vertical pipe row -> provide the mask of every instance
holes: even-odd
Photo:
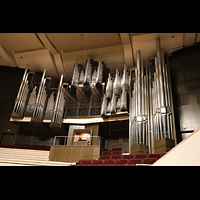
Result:
[[[167,67],[165,64],[164,51],[163,47],[161,50],[160,43],[160,38],[156,38],[156,46],[157,56],[155,59],[155,69],[153,86],[152,90],[153,112],[153,124],[154,140],[158,140],[162,138],[169,138],[173,139],[172,123],[171,116],[171,101],[169,93],[169,87],[168,72]]]
[[[137,53],[137,69],[135,69],[135,78],[134,89],[132,92],[131,107],[130,112],[131,118],[130,116],[131,122],[131,128],[133,132],[132,134],[132,138],[131,145],[135,145],[139,144],[148,145],[148,122],[147,122],[149,119],[148,114],[149,116],[148,109],[149,98],[148,91],[148,83],[147,85],[148,79],[148,72],[147,67],[144,66],[143,61],[144,60],[141,60],[140,50],[139,50],[135,53]]]
[[[172,113],[170,93],[169,81],[167,65],[165,64],[164,49],[160,45],[160,38],[156,38],[156,53],[157,57],[154,58],[155,64],[155,69],[152,75],[150,68],[143,66],[143,60],[141,60],[140,50],[136,51],[137,64],[137,68],[135,70],[135,81],[132,93],[130,114],[130,121],[131,119],[130,127],[131,131],[130,136],[131,138],[129,146],[133,146],[139,144],[147,145],[151,144],[152,146],[152,141],[158,140],[164,138],[174,139],[173,127],[172,120]],[[151,104],[149,103],[151,98]],[[154,134],[150,134],[151,131]],[[153,79],[151,79],[153,74]]]
[[[29,74],[28,71],[29,64],[27,64],[26,69],[25,69],[21,84],[17,95],[17,98],[16,98],[13,110],[13,113],[17,113],[22,115],[20,116],[22,116],[25,110],[25,105],[27,98],[29,90],[29,86],[28,81],[27,79]]]

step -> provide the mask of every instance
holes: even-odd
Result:
[[[0,158],[0,163],[16,164],[21,164],[32,165],[43,166],[41,165],[50,166],[68,166],[72,164],[70,163],[62,162],[46,161],[28,160],[30,159],[18,159],[10,158],[8,159]]]
[[[8,148],[0,148],[0,166],[2,162],[3,164],[1,165],[6,165],[15,166],[13,165],[20,166],[31,166],[35,165],[40,166],[68,166],[72,164],[72,163],[65,162],[61,162],[49,161],[49,151],[37,150],[24,149]]]
[[[0,152],[9,152],[13,151],[20,152],[28,152],[32,153],[30,152],[35,153],[41,153],[46,154],[44,153],[48,153],[51,151],[37,150],[24,149],[10,148],[0,148]]]
[[[44,161],[49,161],[49,157],[47,156],[43,157],[45,156],[39,156],[41,157],[37,156],[33,156],[25,155],[20,155],[12,154],[8,155],[4,154],[6,155],[0,155],[0,158],[8,159],[8,158],[23,159],[37,160]]]

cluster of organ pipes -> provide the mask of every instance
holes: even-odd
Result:
[[[76,59],[76,62],[75,62],[73,75],[71,83],[72,86],[78,86],[78,84],[85,84],[90,85],[91,83],[95,85],[97,84],[95,83],[102,83],[103,69],[103,65],[101,57],[100,56],[99,64],[97,70],[95,68],[93,73],[92,74],[92,69],[90,55],[89,53],[85,69],[85,75],[83,68],[79,74],[78,65],[78,59]]]
[[[84,71],[82,70],[80,75],[78,69],[78,60],[76,60],[74,67],[74,71],[71,86],[76,86],[71,88],[71,90],[66,89],[63,85],[68,85],[67,83],[63,83],[63,75],[61,76],[59,84],[58,89],[54,88],[50,89],[51,81],[51,77],[45,77],[46,73],[46,68],[44,71],[41,79],[41,75],[37,74],[35,76],[35,72],[30,72],[33,76],[29,78],[31,83],[29,88],[27,77],[29,77],[29,73],[28,64],[25,70],[18,94],[16,99],[14,108],[11,117],[16,118],[31,117],[31,121],[40,122],[44,119],[51,120],[51,126],[57,124],[62,125],[64,111],[65,109],[70,112],[74,112],[74,116],[79,115],[83,115],[87,112],[90,115],[100,115],[101,101],[104,84],[102,86],[103,74],[103,68],[104,66],[100,56],[99,63],[90,59],[90,54],[86,62],[86,67]],[[41,80],[39,85],[37,81]],[[56,90],[53,93],[52,90]],[[85,112],[84,109],[88,110]]]
[[[132,124],[131,129],[131,133],[129,141],[130,141],[132,147],[133,146],[139,144],[147,145],[148,147],[148,139],[149,141],[148,134],[148,129],[149,111],[148,113],[149,107],[149,102],[148,81],[148,67],[144,67],[143,62],[143,60],[141,60],[140,50],[138,50],[137,53],[137,69],[135,69],[135,78],[134,89],[132,92],[131,102],[130,119]]]
[[[27,79],[29,74],[28,71],[28,64],[24,73],[20,87],[18,92],[13,111],[15,113],[23,115],[23,113],[25,109],[26,100],[28,95],[29,90],[29,86],[28,81]]]
[[[30,116],[32,121],[32,119],[37,119],[42,122],[43,118],[46,119],[51,119],[51,123],[55,123],[60,124],[62,123],[65,101],[63,94],[63,90],[65,90],[63,87],[63,74],[61,77],[55,102],[54,101],[54,93],[53,91],[50,95],[48,90],[47,89],[47,84],[46,80],[48,79],[51,80],[51,78],[45,77],[46,72],[46,68],[44,71],[40,82],[39,89],[37,86],[34,86],[30,95],[28,95],[31,88],[32,87],[28,88],[28,83],[27,78],[29,74],[28,70],[28,66],[27,64],[23,77],[17,97],[15,101],[15,103],[13,111],[11,117],[18,118],[23,118],[23,116]],[[48,97],[47,99],[48,95],[49,93],[49,99]],[[22,115],[17,115],[20,114]]]
[[[33,113],[34,105],[35,107],[36,97],[36,91],[37,87],[36,85],[30,95],[26,110],[27,113]]]
[[[43,74],[39,88],[39,89],[36,99],[33,111],[33,117],[38,119],[42,119],[43,114],[46,100],[47,95],[46,86],[45,87],[46,80],[45,76],[46,72],[46,68],[43,73]]]
[[[63,95],[63,91],[64,89],[62,85],[63,83],[62,84],[63,80],[63,74],[60,79],[59,87],[58,88],[58,92],[56,98],[55,105],[53,110],[53,114],[52,118],[51,123],[62,124],[63,116],[65,101],[65,99]]]
[[[128,110],[127,105],[127,98],[129,86],[129,76],[128,71],[126,67],[126,64],[124,64],[124,68],[122,78],[120,76],[118,69],[116,69],[116,72],[114,82],[113,81],[111,76],[109,72],[108,79],[106,87],[106,90],[104,95],[102,104],[101,109],[101,116],[103,117],[107,115],[109,113],[113,114],[117,113],[117,110],[124,111]]]
[[[50,118],[51,119],[53,111],[55,101],[54,103],[54,92],[52,92],[48,100],[47,107],[46,108],[45,117],[43,117],[49,119]]]
[[[153,126],[154,140],[162,139],[163,137],[171,139],[174,139],[173,127],[172,116],[171,100],[170,93],[169,80],[168,73],[168,69],[164,59],[164,49],[160,47],[160,38],[156,38],[157,57],[155,59],[155,69],[153,85],[152,91],[153,121]]]
[[[170,87],[169,80],[168,68],[166,64],[165,65],[164,49],[160,47],[160,38],[156,38],[156,53],[157,55],[154,60],[155,64],[154,74],[150,68],[154,66],[143,66],[143,60],[141,60],[140,50],[137,51],[137,67],[135,70],[135,81],[133,84],[133,88],[131,100],[130,117],[130,133],[129,137],[130,146],[134,146],[140,144],[148,146],[151,144],[149,143],[150,137],[150,126],[152,127],[153,137],[154,141],[164,138],[168,138],[174,140],[173,124],[172,115],[172,109],[171,107],[172,103]],[[151,101],[152,104],[150,104],[150,97]],[[149,112],[152,111],[152,114]],[[152,117],[152,120],[149,118]]]

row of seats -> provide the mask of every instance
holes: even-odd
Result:
[[[159,159],[160,157],[164,155],[165,154],[141,154],[127,155],[117,154],[119,155],[115,154],[111,154],[113,155],[103,155],[99,157],[99,160],[115,159],[129,159],[138,158],[142,159],[147,158],[155,158]]]
[[[41,150],[45,150],[49,151],[50,149],[50,147],[48,146],[43,146],[29,145],[14,144],[0,144],[0,147],[11,148],[27,149]]]
[[[121,148],[114,148],[114,149],[99,157],[98,160],[81,160],[75,165],[71,165],[74,166],[137,166],[138,163],[141,167],[142,165],[144,166],[153,164],[153,163],[165,154],[166,153],[158,154],[140,154],[126,155],[122,155],[122,151],[123,152]]]
[[[136,166],[138,164],[149,164],[149,165],[154,163],[157,159],[158,158],[149,158],[139,159],[135,158],[133,159],[117,159],[101,160],[81,160],[75,165],[73,166]]]

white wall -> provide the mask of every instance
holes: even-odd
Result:
[[[200,166],[200,128],[198,129],[188,137],[177,145],[172,149],[156,162],[151,166]]]

